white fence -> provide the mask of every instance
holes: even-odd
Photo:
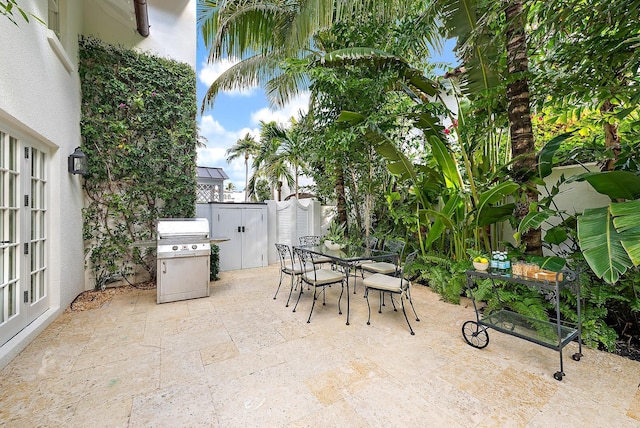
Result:
[[[269,263],[278,263],[278,257],[274,243],[280,243],[290,245],[297,245],[299,242],[298,238],[302,236],[311,235],[322,235],[322,209],[319,201],[312,199],[300,199],[292,198],[287,201],[266,201],[267,205],[268,229],[268,259]]]

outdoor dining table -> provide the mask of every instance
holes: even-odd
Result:
[[[330,250],[323,242],[319,245],[302,245],[294,246],[294,248],[299,248],[307,250],[316,255],[330,258],[335,264],[343,268],[346,276],[347,302],[346,325],[349,325],[350,303],[349,282],[349,278],[351,270],[357,267],[359,262],[371,260],[384,260],[393,259],[397,264],[398,254],[391,252],[382,250],[378,250],[356,245],[347,245],[339,250]],[[355,286],[355,278],[354,281],[354,294],[356,293]]]

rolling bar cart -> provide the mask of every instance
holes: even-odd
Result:
[[[555,280],[539,280],[532,278],[513,275],[509,273],[468,270],[466,273],[467,285],[476,315],[476,321],[466,321],[462,327],[462,336],[470,346],[481,349],[487,346],[489,342],[488,328],[532,342],[559,352],[560,368],[553,376],[556,380],[561,381],[564,375],[562,350],[568,343],[577,338],[579,349],[578,353],[572,355],[573,360],[579,361],[582,356],[580,298],[580,288],[578,276],[574,271],[565,270],[555,275]],[[496,297],[500,300],[497,290],[499,286],[496,282],[507,282],[523,284],[542,293],[546,299],[554,304],[557,318],[549,321],[542,321],[519,314],[505,308],[499,308],[490,312],[480,313],[473,295],[473,287],[476,282],[483,279],[490,279]],[[578,322],[574,324],[561,320],[560,305],[560,291],[564,288],[570,288],[577,296],[577,312]]]

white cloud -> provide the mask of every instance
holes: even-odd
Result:
[[[234,58],[226,58],[211,64],[206,61],[206,60],[202,63],[198,73],[198,79],[208,87],[224,72],[234,65],[238,63],[240,59]],[[257,88],[258,87],[250,87],[248,88],[239,89],[231,91],[223,91],[223,93],[233,96],[252,96]]]
[[[291,117],[298,118],[299,114],[299,111],[307,112],[310,94],[309,92],[304,92],[294,98],[282,109],[276,110],[272,110],[267,107],[261,109],[255,112],[251,113],[251,123],[257,125],[258,125],[260,121],[269,122],[274,121],[281,124],[286,125],[289,123]]]
[[[215,167],[222,167],[225,172],[238,189],[244,189],[245,185],[245,166],[243,157],[234,160],[228,164],[226,160],[227,156],[226,151],[242,138],[248,133],[254,137],[258,142],[259,138],[259,129],[243,128],[237,131],[227,130],[216,120],[210,115],[205,115],[200,118],[200,134],[207,139],[207,146],[197,150],[198,157],[197,162],[198,166]],[[251,167],[251,158],[249,161]]]
[[[222,167],[229,178],[235,185],[237,189],[242,190],[245,186],[245,170],[244,157],[237,158],[230,163],[226,161],[227,156],[226,151],[247,134],[252,135],[256,141],[260,141],[260,134],[259,123],[261,119],[266,122],[275,121],[287,125],[291,117],[298,117],[298,110],[307,111],[309,94],[304,93],[297,97],[283,109],[272,111],[267,108],[261,109],[251,114],[251,123],[257,126],[253,128],[244,127],[238,130],[228,130],[210,114],[200,116],[200,135],[206,138],[206,147],[198,149],[198,166],[213,167]],[[249,176],[251,176],[251,165],[252,159],[249,159]]]

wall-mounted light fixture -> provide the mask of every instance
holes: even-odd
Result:
[[[74,151],[68,158],[68,171],[73,174],[87,175],[88,170],[87,157],[78,146]]]

